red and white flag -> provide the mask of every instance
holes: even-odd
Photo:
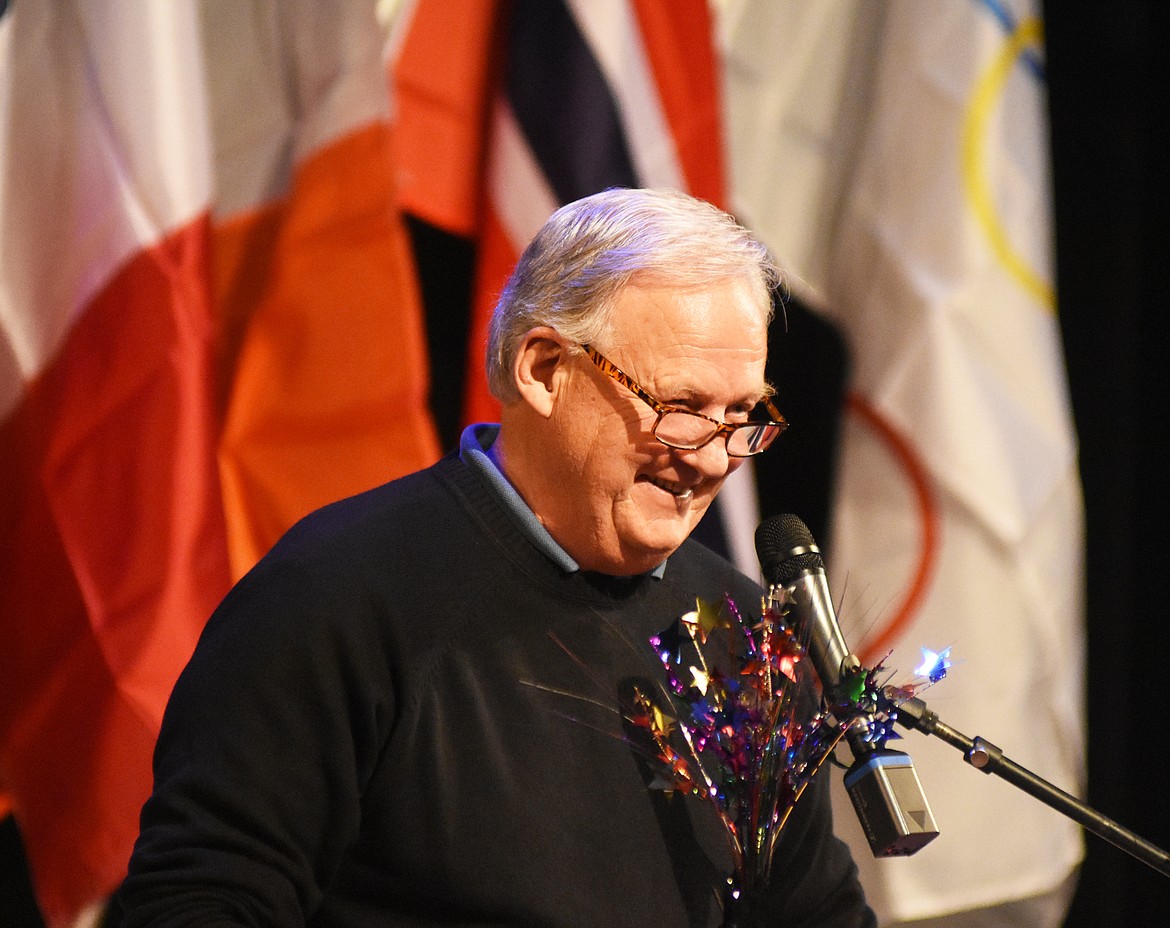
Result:
[[[383,33],[370,3],[126,1],[99,4],[65,0],[53,4],[16,2],[0,13],[0,487],[0,783],[21,828],[40,906],[51,926],[69,924],[101,904],[122,877],[151,782],[150,757],[165,700],[208,615],[230,584],[297,518],[310,508],[432,462],[439,448],[426,405],[427,369],[416,283],[394,196]]]

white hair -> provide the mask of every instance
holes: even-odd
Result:
[[[633,281],[690,289],[744,278],[751,286],[766,324],[773,314],[772,297],[782,278],[766,247],[730,215],[706,202],[677,191],[615,188],[572,202],[557,210],[525,249],[497,303],[490,323],[486,362],[489,388],[501,402],[515,398],[512,368],[520,340],[532,327],[549,325],[575,344],[601,343],[609,328],[612,308],[620,291]]]

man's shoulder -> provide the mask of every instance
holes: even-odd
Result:
[[[465,509],[441,477],[447,458],[429,467],[319,508],[299,520],[227,593],[209,622],[203,637],[221,642],[270,641],[270,647],[295,656],[303,650],[300,642],[316,642],[325,652],[334,647],[360,649],[393,639],[395,648],[416,656],[440,641],[435,622],[412,621],[425,611],[429,616],[442,615],[441,605],[454,595],[451,574],[462,561],[474,529]]]
[[[384,573],[386,565],[403,561],[410,552],[438,551],[465,532],[466,516],[441,478],[442,468],[452,466],[446,457],[431,466],[317,508],[295,522],[249,572],[246,585],[286,582],[292,577],[301,577],[296,585],[329,576],[337,582],[356,582],[362,575]]]

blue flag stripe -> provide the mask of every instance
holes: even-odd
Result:
[[[515,117],[559,202],[565,203],[612,186],[638,186],[638,180],[613,97],[597,62],[567,7],[561,0],[518,0],[513,7],[508,29],[509,44],[504,87]]]

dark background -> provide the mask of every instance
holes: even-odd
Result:
[[[1166,175],[1170,162],[1166,128],[1170,8],[1160,0],[1050,0],[1045,6],[1055,189],[1058,301],[1080,447],[1087,525],[1089,801],[1096,809],[1162,848],[1170,848],[1170,744],[1160,728],[1170,694],[1164,669],[1170,645],[1165,586],[1170,577],[1170,545],[1167,453],[1170,448],[1170,384],[1165,321],[1170,302],[1170,243]],[[1085,868],[1066,928],[1170,925],[1170,879],[1090,834]]]
[[[1170,219],[1166,195],[1170,150],[1166,134],[1170,6],[1163,0],[1049,0],[1044,4],[1053,150],[1059,312],[1080,446],[1087,526],[1089,802],[1095,809],[1162,848],[1170,848],[1170,743],[1164,724],[1170,699],[1170,630],[1163,587],[1170,579],[1170,493],[1166,485],[1170,447],[1170,362],[1166,349],[1164,318],[1170,306]],[[784,407],[795,422],[824,424],[821,431],[791,429],[767,484],[786,486],[786,497],[808,500],[801,513],[818,539],[825,534],[826,481],[833,447],[835,389],[802,400],[785,383],[799,383],[810,369],[845,371],[839,342],[801,307],[793,307],[792,333],[773,348],[780,394],[794,399]],[[1094,835],[1086,835],[1087,857],[1066,928],[1158,928],[1170,924],[1170,880]],[[463,320],[449,310],[466,293],[470,248],[415,223],[428,306],[444,308],[430,317],[437,417],[448,442],[458,427],[457,388],[463,368]],[[22,928],[39,926],[11,819],[0,825],[0,925]],[[763,512],[779,511],[783,504],[764,499]]]

